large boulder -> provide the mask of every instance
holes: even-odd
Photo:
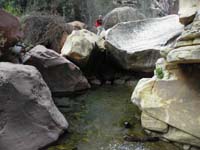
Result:
[[[152,72],[155,66],[155,63],[160,56],[160,50],[168,46],[169,41],[180,35],[183,30],[183,25],[180,24],[178,16],[174,15],[171,15],[166,17],[160,18],[148,19],[140,21],[128,22],[124,23],[120,23],[112,28],[107,32],[106,39],[106,47],[112,55],[121,66],[122,68],[127,70],[147,72]]]
[[[174,66],[170,72],[172,72],[175,74],[175,78],[163,79],[151,78],[153,79],[142,79],[138,84],[132,96],[132,100],[135,104],[139,106],[141,110],[148,114],[148,115],[161,121],[181,131],[177,133],[169,131],[164,137],[181,143],[190,144],[194,146],[200,146],[200,121],[199,123],[200,113],[199,109],[200,105],[199,96],[200,86],[199,82],[197,82],[200,78],[199,73],[200,73],[199,69],[199,65],[190,65]],[[181,132],[184,136],[180,136]],[[179,134],[176,136],[174,135]]]
[[[95,50],[103,50],[105,49],[104,44],[104,40],[95,34],[85,29],[80,30],[74,31],[73,31],[71,35],[67,38],[65,43],[61,51],[62,56],[64,56],[68,58],[74,62],[78,65],[82,67],[86,66],[88,63],[92,54]]]
[[[196,15],[193,22],[188,26],[185,29],[181,35],[178,39],[175,45],[174,49],[171,50],[167,55],[167,61],[171,63],[199,63],[200,61],[200,11],[197,11]]]
[[[155,75],[152,79],[142,79],[138,84],[132,96],[132,100],[135,104],[139,106],[142,111],[148,114],[148,117],[159,120],[160,122],[153,121],[157,124],[156,127],[162,122],[170,126],[168,132],[161,135],[159,135],[171,141],[177,142],[189,145],[200,147],[200,124],[199,120],[200,116],[200,110],[199,112],[200,103],[199,98],[200,86],[199,82],[200,78],[199,73],[200,75],[200,61],[199,22],[200,16],[198,11],[192,24],[186,27],[184,31],[172,48],[173,49],[166,50],[165,58],[159,59],[156,64]],[[151,127],[152,122],[145,122],[144,128]],[[148,129],[156,131],[154,128],[148,128]]]
[[[20,24],[17,18],[1,9],[0,10],[0,19],[1,17],[0,26],[0,53],[4,53],[4,52],[8,50],[8,48],[13,46],[14,45],[22,38],[23,34],[20,30]],[[1,57],[1,54],[0,55]]]
[[[63,115],[59,112],[54,103],[52,99],[50,91],[43,79],[41,75],[35,67],[23,65],[16,65],[9,63],[0,63],[0,110],[0,114],[1,118],[0,123],[0,150],[38,150],[47,145],[57,140],[59,136],[69,126]]]
[[[41,73],[48,86],[49,86],[52,93],[57,94],[71,94],[75,92],[81,91],[89,88],[90,86],[87,80],[83,75],[80,69],[75,65],[71,62],[54,51],[46,48],[42,45],[38,45],[29,51],[24,58],[24,63],[26,64],[35,66]]]
[[[184,24],[184,25],[188,25],[188,24],[192,23],[193,20],[198,9],[199,11],[200,7],[200,1],[198,0],[180,0],[179,5],[180,5],[179,8],[180,22]]]
[[[178,10],[178,6],[179,0],[113,0],[114,3],[118,6],[127,6],[135,8],[143,14],[148,18],[156,17],[161,16],[163,16],[171,14],[177,14]]]
[[[75,21],[71,22],[67,23],[67,24],[72,26],[74,31],[75,30],[87,29],[87,25],[85,23],[78,21]]]
[[[168,53],[167,57],[167,61],[173,63],[200,63],[200,45],[195,45],[197,46],[193,45],[195,46],[190,46],[182,47],[175,49],[174,49]]]
[[[23,30],[25,34],[24,39],[24,40],[26,44],[35,46],[38,45],[43,45],[50,49],[52,49],[59,53],[60,53],[62,47],[68,35],[72,32],[73,28],[72,26],[68,24],[66,25],[65,21],[61,17],[57,16],[41,15],[40,14],[36,15],[31,15],[29,16],[24,18],[23,23]]]
[[[167,124],[163,122],[148,115],[147,113],[143,112],[142,111],[141,119],[141,123],[143,128],[153,131],[162,133],[166,133],[168,130],[168,126]]]
[[[121,22],[133,21],[145,19],[145,16],[137,10],[131,7],[118,7],[120,8],[116,8],[110,12],[104,17],[104,22],[103,20],[104,26],[105,27],[103,28],[108,29]]]

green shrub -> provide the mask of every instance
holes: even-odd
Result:
[[[16,2],[16,0],[10,0],[2,2],[2,4],[0,5],[2,5],[4,10],[14,15],[15,16],[21,16],[22,12],[21,13],[21,8]]]
[[[156,72],[155,70],[157,78],[162,79],[163,79],[164,75],[163,70],[162,68],[156,68]]]

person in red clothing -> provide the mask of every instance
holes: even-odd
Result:
[[[104,28],[103,27],[103,19],[102,15],[99,15],[99,18],[96,20],[95,25],[97,29],[97,35],[100,35]]]

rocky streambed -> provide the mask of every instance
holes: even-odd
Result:
[[[179,148],[169,143],[161,142],[148,142],[144,143],[130,142],[124,142],[124,136],[128,134],[137,137],[147,137],[142,128],[140,124],[140,113],[139,109],[130,102],[130,97],[132,93],[134,87],[123,85],[114,86],[110,85],[104,85],[104,86],[88,91],[86,94],[74,97],[66,98],[54,98],[55,101],[60,110],[66,117],[69,122],[69,127],[68,132],[59,139],[58,142],[47,148],[44,150],[177,150]],[[124,122],[130,122],[130,128],[128,129],[124,127]]]

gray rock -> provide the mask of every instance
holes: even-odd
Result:
[[[197,11],[196,15],[192,23],[186,27],[185,28],[183,32],[179,38],[178,39],[176,43],[174,48],[176,48],[188,46],[200,45],[200,39],[199,41],[200,37],[200,11]]]
[[[66,56],[67,57],[78,65],[82,67],[84,67],[87,65],[91,55],[92,55],[93,51],[98,49],[104,51],[105,49],[104,44],[104,40],[95,34],[87,30],[83,29],[78,31],[73,31],[71,35],[67,38],[63,47],[61,51],[62,56]]]
[[[61,107],[70,107],[71,106],[70,103],[70,99],[67,97],[62,98],[54,97],[53,99],[56,105],[56,106]]]
[[[191,149],[189,150],[200,150],[200,148],[196,147],[191,147]]]
[[[180,18],[180,22],[184,24],[184,25],[188,25],[188,24],[192,23],[193,20],[195,16],[196,12],[196,11],[200,9],[200,1],[198,0],[189,0],[191,1],[185,0],[180,0],[179,12]]]
[[[198,138],[187,133],[172,127],[170,129],[169,127],[169,132],[167,134],[163,135],[163,137],[171,141],[183,143],[185,148],[187,147],[187,148],[189,147],[190,149],[191,145],[200,147],[200,138]]]
[[[22,65],[16,65],[9,63],[0,63],[0,105],[0,118],[1,116],[0,125],[0,150],[37,150],[57,140],[59,136],[68,126],[68,124],[64,117],[58,110],[54,104],[51,95],[50,91],[46,84],[43,80],[41,75],[35,67]]]
[[[167,57],[167,61],[171,63],[199,63],[200,61],[200,12],[199,10],[196,14],[194,21],[188,26],[185,29],[181,35],[178,39],[173,49],[168,53]]]
[[[65,94],[70,94],[79,91],[88,89],[90,86],[87,80],[83,75],[80,69],[75,65],[71,62],[54,51],[46,48],[42,45],[38,45],[28,52],[25,56],[25,64],[32,65],[36,67],[41,73],[44,79],[52,92],[52,93]]]
[[[183,150],[191,150],[191,145],[183,145]]]
[[[148,113],[142,112],[141,121],[142,127],[143,127],[149,130],[158,132],[165,133],[168,131],[168,126],[167,124],[152,117],[147,114]]]
[[[100,86],[101,85],[101,81],[97,79],[93,79],[89,81],[91,82],[90,83],[95,86]]]
[[[128,70],[148,72],[152,72],[155,66],[156,61],[160,56],[160,50],[166,47],[169,40],[174,38],[180,34],[183,30],[183,25],[180,24],[178,16],[177,15],[166,16],[168,17],[149,19],[140,21],[121,23],[108,30],[106,37],[106,48],[108,49],[112,56],[120,64],[122,68]]]
[[[200,63],[200,45],[195,45],[197,46],[193,45],[195,46],[190,46],[182,47],[175,49],[171,50],[167,56],[167,62],[174,63]]]
[[[133,21],[145,19],[145,16],[137,10],[131,7],[118,7],[120,8],[116,8],[107,14],[104,18],[104,27],[106,30],[121,22]]]

